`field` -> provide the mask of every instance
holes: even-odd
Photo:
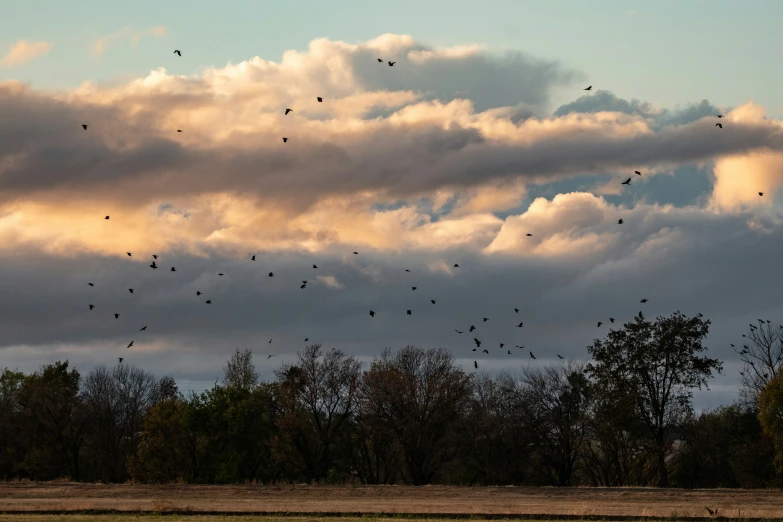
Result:
[[[513,518],[517,519],[598,518],[613,519],[653,517],[682,518],[709,517],[705,507],[719,510],[719,515],[731,518],[783,518],[783,492],[776,490],[661,490],[641,488],[556,488],[406,486],[269,486],[115,485],[56,483],[0,483],[0,522],[106,521],[153,520],[204,522],[222,520],[237,522],[248,520],[311,522],[321,519],[337,522],[382,520],[389,517],[404,517],[409,522],[418,519],[470,518],[474,522],[482,519]],[[248,519],[241,514],[257,516]]]

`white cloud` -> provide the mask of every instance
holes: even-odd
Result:
[[[49,53],[52,48],[52,44],[45,41],[32,42],[25,40],[21,40],[10,46],[8,53],[0,61],[4,67],[9,68],[21,65],[28,63],[34,59]]]
[[[100,58],[107,48],[110,45],[119,39],[125,37],[129,38],[133,47],[137,46],[141,39],[148,36],[163,37],[167,34],[164,26],[156,26],[154,27],[140,31],[134,31],[131,27],[127,27],[113,34],[99,38],[93,42],[91,49],[92,56],[96,59]]]

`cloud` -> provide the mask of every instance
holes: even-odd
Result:
[[[49,53],[52,48],[52,44],[46,41],[32,42],[25,40],[19,40],[9,48],[8,52],[0,61],[4,67],[9,68],[25,64],[38,57]]]
[[[773,268],[783,246],[778,190],[783,180],[781,124],[751,102],[725,112],[724,129],[716,129],[712,102],[669,109],[599,91],[551,112],[550,93],[580,80],[582,73],[520,53],[495,56],[478,46],[435,48],[399,34],[354,44],[319,38],[304,51],[287,51],[278,63],[257,57],[187,76],[160,70],[112,87],[88,82],[69,92],[43,92],[15,82],[0,83],[0,349],[7,365],[64,356],[85,364],[108,362],[132,340],[139,349],[128,360],[177,373],[176,355],[203,354],[216,368],[190,367],[177,378],[215,382],[212,373],[236,346],[258,347],[271,337],[281,358],[297,352],[304,337],[368,358],[387,345],[447,346],[472,365],[471,340],[448,335],[481,316],[491,319],[478,333],[488,346],[515,342],[535,347],[544,362],[555,352],[581,358],[604,316],[632,317],[642,296],[650,298],[649,314],[700,311],[715,321],[714,346],[720,357],[730,354],[720,342],[745,324],[745,315],[774,318],[779,312]],[[491,352],[487,363],[520,365],[520,357]],[[685,190],[679,180],[700,175],[687,198],[664,197]],[[619,183],[635,169],[645,172],[628,187]],[[657,201],[678,201],[674,204],[653,204],[646,195],[655,187]],[[149,267],[152,254],[159,255],[157,271]],[[397,62],[394,67],[376,62],[378,57]],[[317,283],[300,290],[302,279]]]
[[[122,38],[126,37],[130,38],[132,46],[136,47],[142,38],[149,36],[162,37],[166,36],[166,29],[162,26],[157,26],[140,31],[134,31],[131,27],[127,27],[113,34],[99,38],[92,43],[91,52],[93,58],[97,59],[101,57],[109,45]]]

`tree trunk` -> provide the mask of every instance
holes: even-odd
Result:
[[[668,472],[666,463],[665,459],[666,455],[665,449],[659,446],[658,451],[658,473],[659,477],[658,482],[658,488],[667,488],[669,484],[668,481]]]

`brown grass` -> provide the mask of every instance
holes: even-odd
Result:
[[[778,490],[663,490],[643,488],[562,488],[406,486],[281,486],[113,485],[63,483],[0,483],[0,512],[117,510],[121,511],[164,512],[305,513],[318,517],[318,513],[419,514],[526,515],[541,515],[663,517],[708,517],[705,507],[718,508],[721,516],[735,518],[783,518],[783,492]]]

